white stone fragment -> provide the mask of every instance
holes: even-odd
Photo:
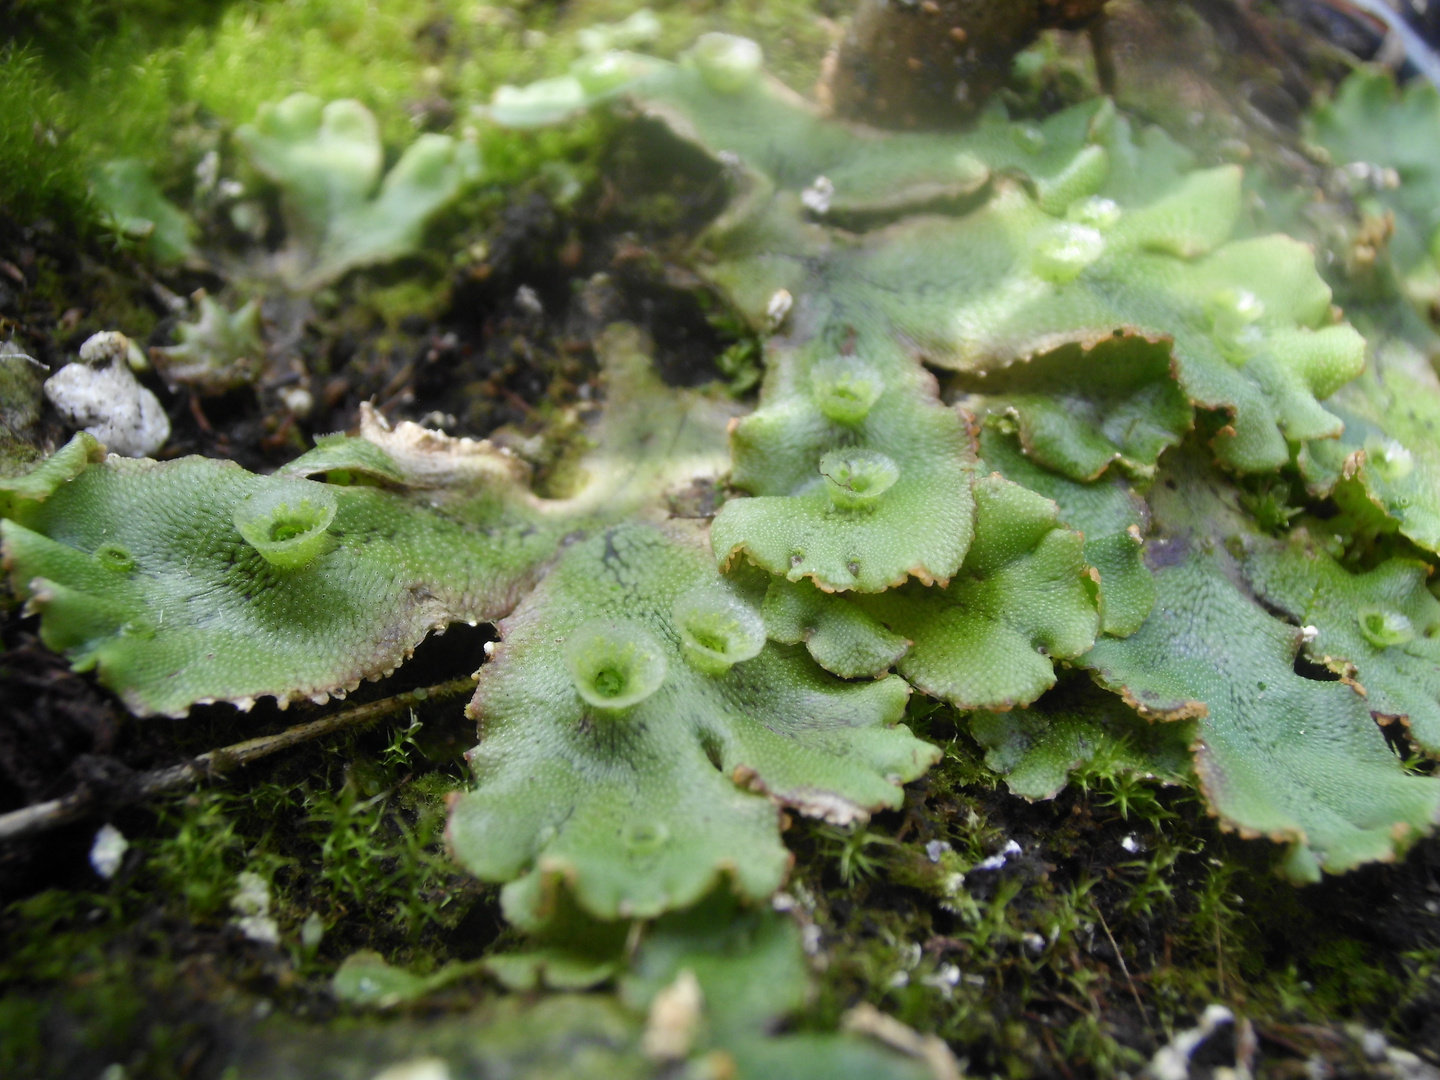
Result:
[[[374,1076],[372,1080],[451,1080],[451,1073],[446,1062],[439,1058],[430,1057],[397,1064],[389,1067]]]
[[[652,1061],[663,1062],[678,1061],[689,1055],[701,1022],[704,1002],[702,989],[693,971],[686,968],[681,970],[674,981],[657,994],[651,1004],[642,1041],[642,1050]]]
[[[282,403],[290,414],[301,419],[309,416],[314,407],[314,396],[307,388],[300,386],[290,386],[280,389],[279,394]]]
[[[940,840],[931,840],[925,846],[925,851],[928,859],[933,863],[939,863],[942,855],[952,850],[952,846],[948,842]]]
[[[134,345],[118,332],[103,332],[90,337],[80,348],[80,361],[66,366],[44,383],[44,392],[68,426],[89,432],[115,454],[132,457],[149,457],[159,450],[168,439],[171,431],[169,420],[155,395],[139,384],[130,368],[129,355]]]
[[[782,288],[776,290],[771,296],[767,305],[767,318],[772,330],[779,329],[784,323],[790,312],[794,302],[793,295],[787,290]]]
[[[1210,1004],[1205,1010],[1197,1027],[1178,1032],[1168,1044],[1156,1052],[1147,1070],[1153,1080],[1188,1080],[1190,1059],[1198,1048],[1223,1025],[1233,1023],[1234,1015],[1227,1007],[1217,1004]]]
[[[803,205],[814,213],[822,215],[828,213],[835,191],[833,182],[823,175],[818,177],[801,194],[801,200]]]
[[[111,880],[118,871],[129,846],[128,841],[122,833],[112,825],[107,823],[101,826],[95,836],[89,856],[90,862],[96,873],[105,880]]]
[[[250,940],[263,944],[278,945],[280,940],[278,924],[270,915],[270,895],[268,883],[260,875],[250,871],[242,871],[236,878],[236,890],[229,904],[238,917],[232,922]]]

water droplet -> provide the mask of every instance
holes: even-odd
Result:
[[[1102,234],[1093,227],[1071,223],[1064,223],[1045,230],[1035,244],[1031,254],[1031,267],[1036,276],[1056,284],[1064,284],[1072,281],[1103,255],[1105,243]]]

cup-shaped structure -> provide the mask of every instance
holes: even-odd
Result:
[[[1101,196],[1091,196],[1076,201],[1067,208],[1066,215],[1067,221],[1103,231],[1116,225],[1122,216],[1122,210],[1115,201]]]
[[[836,357],[820,361],[811,370],[811,382],[815,400],[822,413],[832,421],[848,425],[857,424],[864,420],[884,389],[883,377],[873,367],[854,357]]]
[[[239,504],[233,512],[232,521],[243,538],[270,564],[280,569],[293,570],[307,566],[331,548],[331,539],[327,531],[336,514],[338,506],[336,496],[326,485],[306,480],[271,480]]]
[[[1416,635],[1410,619],[1401,612],[1379,607],[1368,607],[1363,609],[1356,615],[1362,635],[1373,645],[1378,648],[1385,648],[1406,643]]]
[[[820,458],[819,471],[824,477],[829,495],[836,508],[848,511],[872,510],[879,500],[897,481],[900,473],[899,466],[885,454],[865,448],[852,447],[828,452]]]
[[[564,661],[577,693],[584,701],[600,710],[617,713],[631,708],[655,693],[665,681],[668,665],[663,647],[645,628],[633,622],[602,620],[585,623],[572,634],[564,649]]]
[[[1093,226],[1064,221],[1042,231],[1035,241],[1031,253],[1031,267],[1035,275],[1054,284],[1066,284],[1074,280],[1103,254],[1105,246],[1104,238],[1099,230]]]
[[[1215,291],[1206,301],[1206,312],[1210,320],[1215,339],[1227,359],[1236,366],[1243,366],[1264,344],[1264,335],[1258,324],[1265,313],[1265,303],[1249,290],[1228,288]]]
[[[106,543],[97,548],[94,554],[96,560],[103,566],[119,574],[129,574],[136,568],[135,560],[127,548],[117,543]]]
[[[673,624],[681,639],[684,656],[691,666],[710,675],[723,675],[734,665],[759,655],[767,636],[761,612],[718,582],[697,586],[682,594],[676,601],[672,610]]]
[[[685,56],[698,71],[708,87],[720,94],[736,94],[759,79],[763,63],[763,54],[759,45],[749,38],[718,32],[702,34]]]
[[[1414,471],[1414,457],[1410,450],[1395,440],[1372,436],[1366,440],[1364,447],[1367,465],[1384,479],[1393,483],[1405,479]]]

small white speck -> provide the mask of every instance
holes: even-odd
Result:
[[[119,870],[129,846],[128,841],[122,833],[112,825],[107,823],[98,830],[95,836],[89,856],[90,863],[98,875],[106,880],[112,879]]]
[[[521,285],[517,290],[515,297],[516,306],[525,314],[533,316],[539,316],[543,314],[544,310],[543,304],[534,288],[528,285]]]
[[[952,850],[951,846],[948,842],[939,840],[931,840],[925,846],[925,851],[928,858],[932,863],[939,863],[942,855],[947,852]]]
[[[974,867],[974,871],[988,871],[997,870],[1003,867],[1011,856],[1020,854],[1023,850],[1016,841],[1010,839],[998,854],[989,857],[982,861]]]
[[[801,193],[801,202],[808,209],[817,214],[825,215],[829,211],[834,193],[834,184],[824,175],[818,177]]]
[[[794,302],[793,297],[789,291],[783,288],[775,291],[768,301],[766,315],[772,330],[778,329],[784,323],[792,308]]]
[[[807,955],[814,956],[820,953],[822,933],[820,927],[812,923],[802,928],[802,942],[804,950]]]
[[[281,388],[278,395],[287,411],[297,418],[306,418],[314,408],[314,397],[307,388],[296,386]]]
[[[250,871],[242,871],[236,878],[237,889],[229,904],[239,917],[232,921],[249,940],[264,944],[278,945],[280,938],[278,924],[270,915],[270,897],[269,886],[263,877]]]
[[[1132,833],[1124,837],[1121,842],[1122,847],[1127,853],[1135,854],[1140,850],[1141,846],[1136,836]]]
[[[1301,632],[1302,640],[1306,643],[1313,642],[1318,636],[1319,632],[1318,627],[1311,625],[1306,625],[1301,628]]]
[[[922,984],[934,988],[943,990],[947,994],[961,980],[961,972],[957,965],[951,964],[944,964],[933,973],[923,976],[921,980]]]

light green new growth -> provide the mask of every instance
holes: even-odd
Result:
[[[281,271],[297,288],[313,290],[356,268],[399,258],[417,251],[426,222],[480,176],[480,160],[475,145],[442,135],[424,134],[411,144],[382,180],[383,150],[375,118],[361,103],[348,99],[325,104],[309,94],[296,94],[262,110],[253,125],[241,126],[235,134],[256,170],[282,190],[290,247]]]
[[[196,701],[227,700],[246,706],[259,696],[323,699],[393,670],[428,633],[456,621],[492,620],[511,608],[553,546],[553,539],[498,516],[459,521],[397,491],[254,476],[230,463],[193,458],[164,463],[109,458],[60,484],[44,498],[13,505],[0,525],[12,587],[42,619],[41,638],[83,670],[93,669],[136,713],[182,715]],[[84,435],[72,442],[71,457],[82,452]]]
[[[1352,575],[1322,551],[1314,550],[1303,533],[1297,533],[1289,546],[1261,545],[1245,559],[1245,574],[1261,598],[1305,627],[1305,654],[1361,687],[1370,711],[1383,723],[1401,720],[1412,739],[1427,753],[1440,753],[1440,602],[1426,589],[1431,567],[1412,559],[1392,559],[1367,572]]]
[[[708,556],[702,527],[618,525],[571,549],[516,612],[501,624],[502,642],[482,671],[473,707],[483,738],[469,756],[478,782],[452,808],[449,838],[458,859],[484,880],[507,882],[501,900],[511,921],[533,928],[552,910],[562,883],[584,909],[601,918],[648,916],[691,904],[726,876],[741,895],[760,900],[779,887],[790,861],[778,835],[778,804],[839,823],[862,820],[874,809],[900,805],[900,784],[921,774],[939,754],[899,725],[910,690],[899,677],[849,685],[823,672],[799,649],[772,644],[757,649],[750,629],[759,618],[764,582],[723,581]],[[696,594],[711,611],[724,610],[742,647],[709,648],[735,662],[724,666],[695,655]]]
[[[179,341],[177,345],[153,349],[151,355],[162,375],[171,386],[186,386],[208,395],[220,394],[253,381],[266,357],[261,332],[259,299],[248,300],[232,313],[201,290],[196,295],[197,318],[192,322],[180,322],[175,331]]]
[[[1371,349],[1338,315],[1308,247],[1281,234],[1238,237],[1243,177],[1236,166],[1202,169],[1162,132],[1136,127],[1103,99],[1031,123],[992,108],[968,134],[885,133],[826,119],[764,73],[758,47],[732,35],[706,35],[675,64],[595,47],[564,76],[495,95],[492,122],[537,127],[600,104],[653,118],[714,163],[732,197],[687,254],[689,266],[764,342],[765,377],[752,412],[713,389],[666,388],[634,327],[612,327],[596,339],[605,405],[565,497],[540,499],[515,456],[362,411],[360,437],[330,436],[270,478],[212,461],[117,462],[82,436],[27,476],[0,482],[5,564],[49,643],[113,688],[137,712],[179,714],[196,701],[323,696],[392,670],[427,632],[455,620],[504,620],[471,707],[480,727],[472,787],[453,801],[448,838],[460,863],[501,890],[506,916],[534,936],[533,949],[487,960],[484,971],[514,987],[581,986],[617,971],[618,919],[659,917],[718,891],[761,903],[782,885],[791,860],[779,833],[786,808],[844,826],[891,807],[941,753],[900,724],[912,689],[948,702],[1016,793],[1052,797],[1070,774],[1192,779],[1226,827],[1287,844],[1286,873],[1300,881],[1397,855],[1436,820],[1440,780],[1406,773],[1375,722],[1403,716],[1420,748],[1440,753],[1440,655],[1430,646],[1440,607],[1426,589],[1427,553],[1440,549],[1440,386],[1418,348],[1393,339]],[[356,267],[417,251],[425,223],[476,176],[472,146],[423,135],[384,178],[376,122],[359,103],[293,96],[236,134],[258,171],[281,188],[291,247],[280,257],[292,286],[312,290]],[[201,317],[160,360],[174,380],[220,386],[257,344],[251,315],[201,300]],[[739,1023],[723,1044],[743,1068],[795,1076],[797,1059],[852,1061],[827,1043],[763,1039]],[[351,999],[404,999],[439,985],[359,957],[344,969]],[[625,994],[642,1008],[681,972],[643,954]],[[696,485],[719,496],[713,521],[675,516]],[[1313,498],[1308,533],[1281,539],[1305,484]],[[1299,649],[1346,678],[1322,683],[1296,672]],[[574,927],[604,921],[604,949],[579,948]],[[610,44],[650,34],[645,20],[611,30]],[[755,915],[762,943],[792,930]]]
[[[1344,81],[1333,101],[1320,106],[1308,120],[1307,136],[1326,150],[1337,166],[1337,179],[1342,180],[1366,214],[1378,217],[1393,214],[1394,233],[1385,252],[1406,294],[1421,307],[1440,303],[1440,143],[1435,134],[1440,128],[1440,90],[1424,79],[1414,79],[1402,93],[1387,72],[1361,68]]]
[[[1242,570],[1229,550],[1254,535],[1220,476],[1186,457],[1152,495],[1157,525],[1167,538],[1152,541],[1146,550],[1158,590],[1155,611],[1137,633],[1125,639],[1102,638],[1082,661],[1102,685],[1122,695],[1143,716],[1154,721],[1196,720],[1195,768],[1206,799],[1225,825],[1247,836],[1267,837],[1290,846],[1283,871],[1296,881],[1318,880],[1321,871],[1342,872],[1368,861],[1393,858],[1430,827],[1440,806],[1440,787],[1431,778],[1408,775],[1371,718],[1367,700],[1344,682],[1320,682],[1297,675],[1293,662],[1305,636],[1301,629],[1278,621],[1238,585]]]
[[[1184,783],[1190,773],[1190,744],[1195,734],[1195,722],[1152,723],[1140,717],[1119,698],[1074,680],[1032,707],[999,712],[979,710],[970,715],[970,732],[986,750],[985,764],[1005,777],[1008,788],[1017,795],[1034,800],[1054,798],[1066,785],[1072,772],[1083,769],[1088,775],[1109,776],[1127,772],[1156,777],[1167,783]]]
[[[116,232],[137,242],[156,260],[165,263],[180,261],[193,253],[192,237],[196,227],[189,217],[162,194],[144,161],[127,158],[105,162],[96,168],[91,179],[91,191],[106,224]]]

